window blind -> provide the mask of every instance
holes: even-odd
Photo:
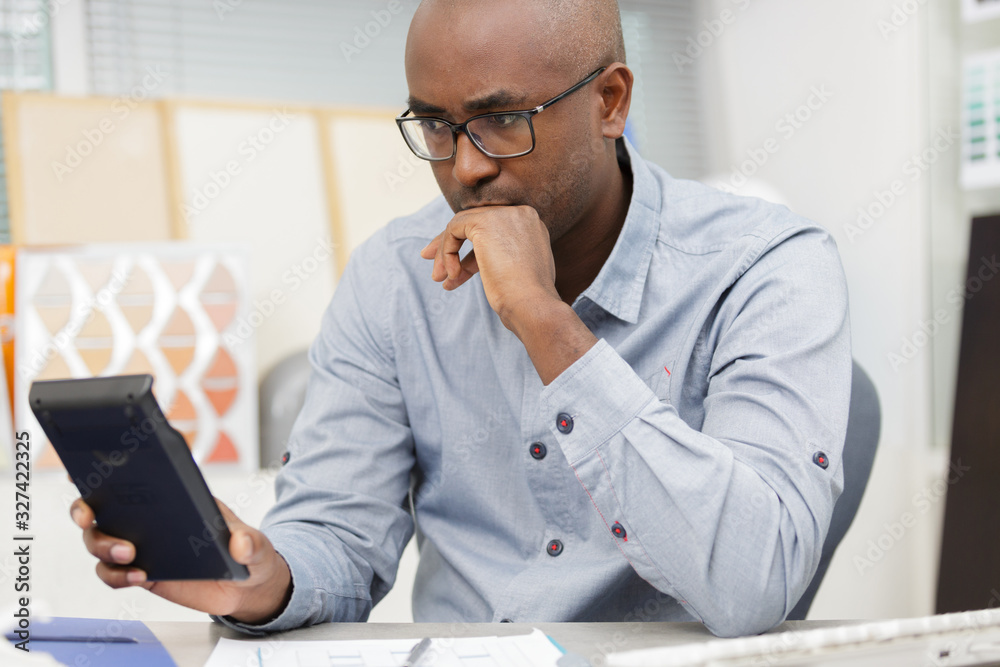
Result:
[[[37,0],[0,0],[0,90],[51,90],[51,64],[49,40],[51,16],[51,11],[58,11],[58,4]],[[0,243],[10,243],[8,200],[6,177],[5,149],[0,137]]]
[[[162,83],[152,94],[331,104],[376,105],[402,109],[407,92],[403,66],[405,37],[418,2],[408,0],[87,0],[88,34],[92,85],[96,94],[117,96],[133,90],[151,66],[166,74]],[[644,154],[680,177],[702,176],[702,138],[694,68],[678,71],[671,54],[683,50],[693,27],[693,0],[623,0],[621,4],[630,64],[638,75],[630,131]]]

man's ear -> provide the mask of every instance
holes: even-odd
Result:
[[[602,119],[603,136],[609,139],[619,139],[624,133],[627,119],[630,108],[634,76],[630,69],[622,63],[614,63],[604,72],[598,80],[603,82],[602,95],[603,102]]]

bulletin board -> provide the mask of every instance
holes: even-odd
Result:
[[[319,330],[321,317],[332,297],[338,273],[337,249],[341,244],[331,223],[318,118],[313,109],[276,105],[176,102],[167,106],[177,146],[177,176],[185,219],[185,236],[193,241],[214,243],[239,238],[249,245],[252,270],[249,280],[254,325],[258,343],[258,363],[262,375],[283,358],[308,347]]]
[[[349,254],[375,231],[394,218],[413,213],[441,194],[428,163],[416,157],[405,143],[391,113],[358,111],[331,111],[324,114],[327,130],[327,151],[331,161],[330,171],[332,180],[330,190],[336,193],[339,204],[337,215],[344,237],[345,252]]]
[[[73,98],[34,93],[3,92],[3,129],[7,168],[11,237],[13,243],[36,244],[166,240],[177,236],[176,208],[170,198],[170,150],[166,142],[162,103],[138,103],[102,98]]]

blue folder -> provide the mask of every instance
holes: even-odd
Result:
[[[44,621],[33,620],[30,627],[30,640],[27,645],[31,652],[42,652],[50,654],[56,660],[69,666],[85,664],[91,667],[133,667],[138,664],[144,667],[177,667],[168,652],[145,624],[139,621],[120,621],[113,619],[96,619],[61,617],[53,617]],[[13,631],[8,631],[5,637],[13,643],[21,641]]]

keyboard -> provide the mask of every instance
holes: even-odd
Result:
[[[700,643],[611,653],[606,658],[607,667],[668,667],[815,666],[890,667],[894,665],[940,667],[956,667],[970,665],[1000,665],[1000,609],[982,610],[914,618],[869,622],[825,628],[776,632],[747,638],[717,639]]]

